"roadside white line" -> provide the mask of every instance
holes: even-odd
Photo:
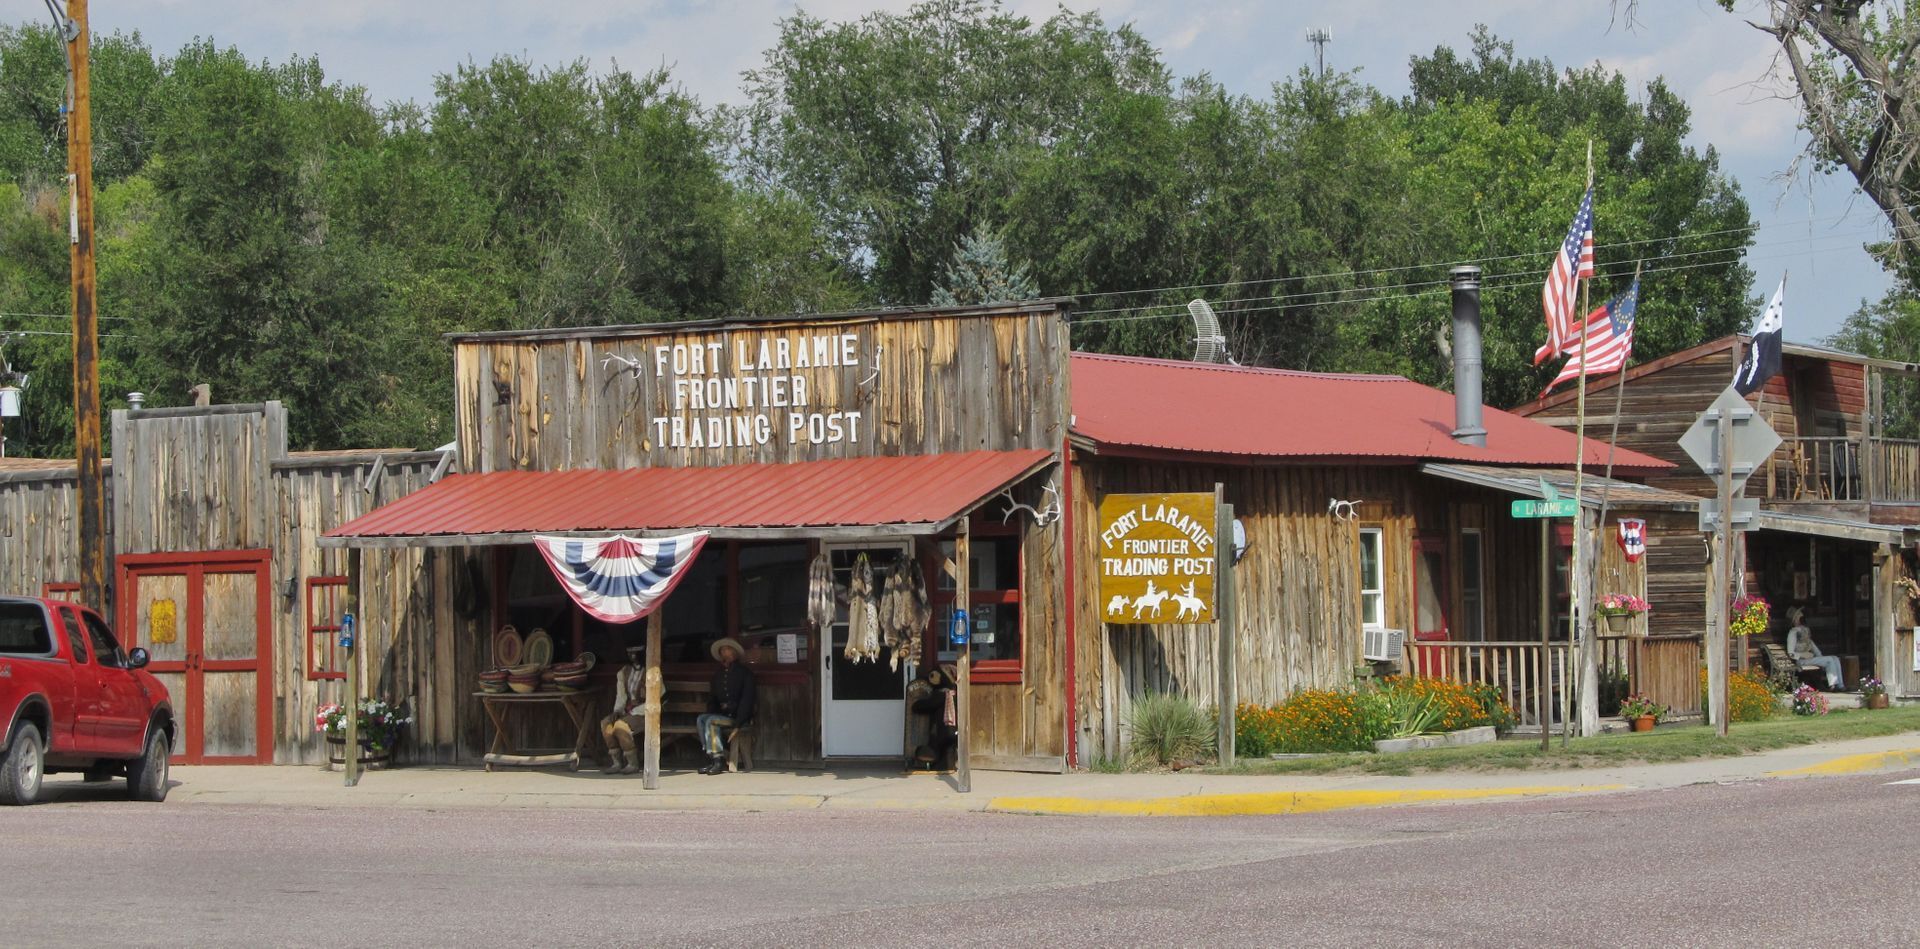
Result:
[[[1916,778],[1912,779],[1909,779],[1887,782],[1888,785],[1920,785],[1920,778]]]

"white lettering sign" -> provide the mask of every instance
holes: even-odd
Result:
[[[666,399],[676,414],[650,418],[654,444],[672,448],[729,448],[767,445],[777,439],[789,445],[818,445],[860,441],[865,413],[816,405],[813,371],[861,366],[857,334],[832,333],[733,340],[731,346],[723,340],[655,345],[651,359],[657,378],[672,376]]]

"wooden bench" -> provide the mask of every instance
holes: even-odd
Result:
[[[1824,671],[1818,668],[1804,668],[1786,652],[1784,645],[1777,643],[1767,643],[1762,645],[1762,654],[1769,668],[1770,675],[1778,677],[1784,674],[1793,681],[1813,685],[1817,688],[1824,688],[1827,682]]]
[[[664,682],[661,731],[663,751],[672,742],[685,738],[693,738],[697,748],[699,741],[696,720],[707,711],[711,682],[679,680]],[[752,767],[753,724],[729,729],[724,737],[728,750],[729,769],[735,771],[750,772]]]

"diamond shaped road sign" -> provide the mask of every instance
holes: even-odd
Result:
[[[1735,492],[1740,491],[1747,479],[1782,443],[1781,437],[1732,386],[1728,386],[1700,416],[1679,440],[1679,444],[1704,473],[1717,477],[1722,471],[1719,455],[1718,419],[1724,416],[1731,419],[1733,425],[1731,463]]]

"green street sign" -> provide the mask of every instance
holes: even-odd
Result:
[[[1545,518],[1574,517],[1578,509],[1578,500],[1573,498],[1561,498],[1550,500],[1515,500],[1511,502],[1511,516],[1518,518]]]

